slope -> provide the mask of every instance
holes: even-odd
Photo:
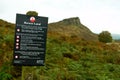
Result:
[[[95,34],[91,31],[89,30],[91,29],[89,29],[81,23],[79,18],[78,17],[75,17],[66,19],[63,20],[58,22],[52,23],[49,24],[48,31],[48,35],[51,36],[52,34],[52,38],[54,36],[55,37],[57,37],[60,36],[58,37],[63,36],[61,37],[75,38],[84,39],[82,40],[96,41],[98,40],[97,34]]]

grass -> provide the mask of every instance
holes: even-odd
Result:
[[[118,50],[118,46],[114,45],[107,45],[103,43],[98,42],[86,41],[75,37],[77,36],[71,37],[73,38],[64,36],[60,37],[59,33],[55,38],[54,35],[48,35],[47,39],[46,56],[45,62],[45,66],[40,66],[36,67],[36,70],[38,74],[37,76],[39,76],[41,80],[120,80],[120,53]],[[10,25],[5,26],[0,29],[0,58],[0,80],[20,80],[21,75],[21,71],[22,71],[20,66],[14,66],[11,64],[12,60],[13,52],[13,47],[14,31],[13,27],[9,24]],[[7,28],[7,29],[5,28],[6,26]]]

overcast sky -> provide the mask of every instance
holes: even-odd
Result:
[[[119,31],[120,25],[120,0],[1,0],[0,3],[0,19],[6,20],[6,21],[10,22],[15,23],[16,15],[16,13],[26,14],[27,11],[36,11],[40,14],[38,15],[41,16],[49,17],[49,23],[54,22],[56,22],[62,20],[66,18],[75,17],[79,17],[82,24],[83,24],[89,28],[92,32],[99,33],[102,31],[106,30],[110,32],[111,33],[115,33],[120,34],[120,29]]]

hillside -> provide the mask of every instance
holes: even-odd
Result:
[[[120,55],[119,44],[109,44],[101,43],[97,41],[97,35],[92,32],[85,26],[80,22],[79,18],[75,17],[73,18],[65,19],[61,21],[53,23],[50,23],[48,28],[46,56],[45,62],[45,66],[41,66],[33,67],[36,71],[34,75],[40,78],[40,80],[120,80]],[[13,66],[12,64],[14,37],[14,32],[15,24],[13,24],[3,20],[0,20],[0,68],[0,80],[21,80],[22,69],[21,66]],[[33,80],[37,80],[35,76]]]
[[[75,17],[66,19],[63,20],[58,22],[52,23],[49,24],[48,31],[48,35],[51,34],[49,35],[54,35],[54,38],[56,36],[57,38],[58,35],[63,37],[74,38],[76,37],[77,38],[86,40],[91,41],[97,41],[98,39],[97,34],[94,34],[94,33],[89,30],[91,29],[89,29],[81,23],[79,18],[78,17]]]

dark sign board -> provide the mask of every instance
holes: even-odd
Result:
[[[29,66],[40,66],[44,65],[45,58],[46,46],[46,41],[47,31],[48,23],[48,19],[47,17],[33,16],[26,15],[22,14],[17,14],[16,17],[16,26],[15,31],[14,48],[13,63],[14,65]]]

